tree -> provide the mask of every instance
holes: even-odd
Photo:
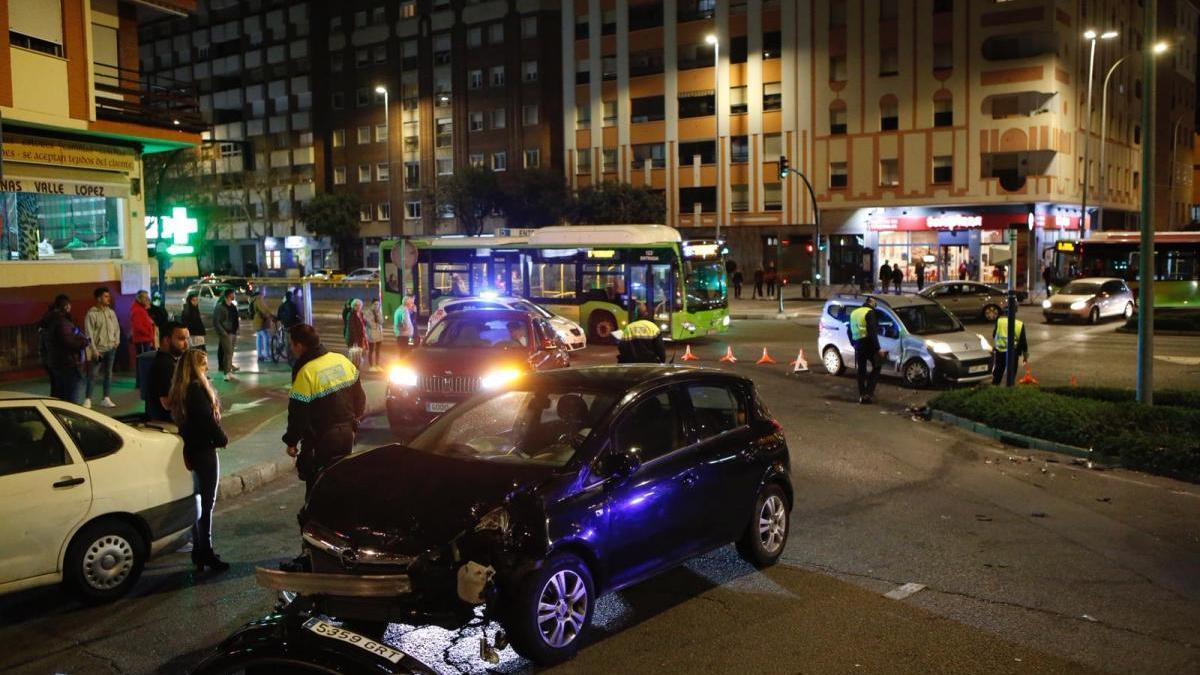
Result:
[[[547,168],[536,168],[509,172],[501,180],[501,208],[507,217],[510,226],[522,228],[555,225],[561,222],[571,205],[571,197],[566,181],[561,172]]]
[[[586,187],[578,191],[567,215],[567,219],[574,224],[615,224],[638,223],[663,223],[666,211],[664,198],[662,194],[646,186],[636,186],[621,182],[606,182],[599,185]]]
[[[439,212],[452,211],[467,235],[476,236],[481,233],[484,221],[494,210],[501,206],[501,192],[496,175],[486,167],[467,166],[456,170],[453,175],[439,181],[435,195],[435,199]]]
[[[299,217],[314,236],[329,237],[338,251],[338,257],[341,264],[351,259],[348,253],[350,244],[359,237],[361,200],[355,193],[320,193],[304,204]]]
[[[209,230],[217,231],[218,225],[214,221],[218,211],[216,194],[206,187],[201,174],[199,149],[195,147],[185,147],[169,151],[143,155],[143,174],[145,178],[144,207],[146,216],[159,217],[169,214],[172,207],[183,206],[199,223],[199,231],[192,241],[198,266],[206,251]],[[166,270],[171,266],[171,258],[163,244],[155,250],[158,286],[164,288]]]

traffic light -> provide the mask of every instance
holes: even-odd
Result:
[[[814,246],[812,242],[806,242],[805,247],[805,252],[811,255],[814,251]]]
[[[780,156],[778,164],[778,172],[780,180],[787,178],[790,172],[790,167],[788,159],[786,156]]]

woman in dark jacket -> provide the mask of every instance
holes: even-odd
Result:
[[[183,309],[180,315],[180,320],[189,331],[190,346],[201,350],[206,351],[206,330],[198,304],[199,296],[196,291],[188,292]]]
[[[193,541],[192,560],[199,572],[206,567],[217,573],[228,570],[230,566],[216,555],[212,546],[212,516],[216,498],[219,475],[219,460],[216,450],[227,446],[228,439],[220,424],[220,402],[207,377],[208,361],[206,353],[197,349],[189,349],[184,353],[176,367],[168,400],[169,406],[184,442],[184,457],[186,466],[192,471],[195,489],[200,501],[200,515],[193,527]]]

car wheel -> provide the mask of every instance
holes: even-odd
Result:
[[[1100,318],[1100,312],[1098,307],[1093,307],[1088,317],[1088,324],[1094,325],[1098,323]]]
[[[830,346],[825,349],[822,355],[823,364],[828,373],[836,376],[841,375],[845,367],[840,353],[836,347]]]
[[[1127,303],[1123,311],[1123,318],[1127,321],[1132,318],[1134,312],[1134,308],[1132,303]]]
[[[113,601],[126,594],[140,576],[147,558],[147,546],[141,534],[129,522],[113,519],[94,522],[85,527],[75,536],[68,548],[64,561],[63,571],[64,583],[85,601],[96,604]]]
[[[590,627],[595,597],[593,579],[587,567],[577,556],[566,554],[555,554],[540,568],[530,572],[518,581],[505,615],[504,626],[511,644],[518,654],[542,666],[552,665],[572,658],[580,647]]]
[[[997,321],[1001,313],[1000,309],[997,305],[989,304],[983,308],[983,317],[989,322],[993,322]]]
[[[790,517],[785,493],[779,485],[772,483],[763,486],[755,502],[755,508],[751,521],[737,546],[737,550],[742,558],[759,568],[764,568],[775,564],[785,548],[790,528]]]
[[[917,357],[908,361],[905,365],[903,371],[903,379],[906,384],[911,387],[918,388],[929,385],[931,381],[931,374],[928,365],[922,360]]]
[[[608,312],[598,311],[592,313],[589,319],[588,326],[588,336],[590,340],[604,344],[610,344],[613,340],[613,332],[617,330],[616,318]]]

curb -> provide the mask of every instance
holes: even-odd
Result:
[[[262,462],[252,465],[232,474],[220,478],[218,486],[218,500],[222,500],[257,490],[284,474],[292,471],[295,459],[288,457],[279,460]]]
[[[1091,450],[1016,433],[996,429],[972,420],[934,409],[931,413],[934,420],[953,425],[997,441],[1003,444],[1023,448],[1055,453],[1088,460],[1103,466],[1115,467],[1120,465],[1114,459],[1098,455]]]

